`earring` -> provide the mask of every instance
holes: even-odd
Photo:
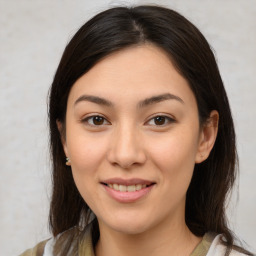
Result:
[[[66,159],[66,164],[67,166],[71,166],[71,163],[69,158],[67,156]]]

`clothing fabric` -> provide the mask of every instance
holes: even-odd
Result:
[[[221,234],[217,235],[213,233],[206,233],[202,240],[194,250],[190,256],[224,256],[226,251],[226,247],[221,243]],[[33,248],[26,251],[19,256],[54,256],[53,252],[53,248],[56,241],[56,239],[52,238],[51,239],[43,241],[37,245]],[[79,244],[78,252],[78,256],[95,256],[93,246],[91,230],[93,226],[89,224],[86,228],[83,238],[83,242]],[[229,256],[246,256],[245,254],[232,250]],[[66,256],[74,256],[69,254]]]

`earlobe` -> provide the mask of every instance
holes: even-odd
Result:
[[[63,124],[60,120],[56,120],[56,123],[59,131],[62,144],[63,148],[64,151],[66,156],[68,157],[67,147],[66,144],[65,131],[63,125]]]
[[[198,145],[198,149],[195,161],[196,163],[200,163],[206,160],[210,154],[211,151],[214,145],[215,141],[217,137],[218,128],[219,116],[218,112],[215,110],[211,111],[211,112],[209,117],[203,126],[201,131]]]

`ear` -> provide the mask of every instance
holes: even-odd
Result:
[[[68,152],[66,142],[65,130],[63,124],[60,120],[56,120],[56,122],[60,135],[63,148],[63,149],[65,153],[66,157],[68,157]]]
[[[214,145],[217,136],[218,128],[219,116],[218,111],[215,110],[211,111],[211,112],[209,117],[201,129],[199,138],[198,149],[196,156],[195,163],[200,163],[207,159]]]

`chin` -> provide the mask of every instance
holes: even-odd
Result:
[[[115,231],[123,234],[130,235],[137,235],[143,233],[147,230],[147,226],[146,228],[145,225],[135,225],[125,226],[123,225],[120,227],[121,226],[117,227],[113,227]]]
[[[127,218],[122,218],[114,217],[112,221],[108,222],[106,220],[105,224],[107,224],[109,228],[117,232],[124,234],[131,235],[135,235],[143,233],[149,229],[150,229],[150,227],[149,223],[144,216],[144,218],[133,217]]]

